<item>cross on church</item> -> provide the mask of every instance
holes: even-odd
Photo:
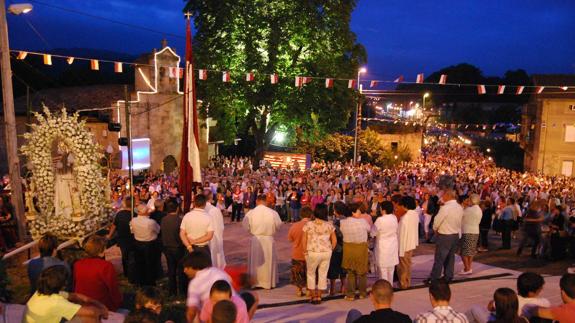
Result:
[[[187,19],[189,20],[192,15],[192,13],[188,11],[189,12],[187,12],[184,14]]]

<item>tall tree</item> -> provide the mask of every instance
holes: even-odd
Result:
[[[231,140],[238,133],[247,132],[254,137],[256,145],[256,162],[262,157],[277,131],[283,131],[300,140],[313,140],[326,132],[340,129],[346,125],[356,100],[355,92],[348,90],[346,81],[336,81],[332,89],[325,88],[323,79],[316,79],[299,89],[294,86],[294,76],[328,76],[338,78],[354,78],[360,64],[366,61],[366,53],[350,29],[351,14],[356,5],[357,0],[189,0],[185,10],[192,13],[196,30],[194,46],[195,63],[197,67],[221,71],[226,70],[231,72],[231,82],[223,83],[221,74],[212,72],[207,81],[198,81],[198,96],[209,109],[209,114],[218,120],[218,132],[222,139]],[[271,84],[269,75],[276,73],[280,76],[279,84]],[[255,80],[251,82],[245,80],[246,72],[254,72]]]

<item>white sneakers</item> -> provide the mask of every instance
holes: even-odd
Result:
[[[459,275],[470,275],[474,272],[473,271],[471,268],[469,271],[461,270],[463,271],[459,272]]]

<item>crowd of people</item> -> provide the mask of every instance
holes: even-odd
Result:
[[[462,315],[448,306],[451,295],[449,284],[456,276],[473,274],[473,259],[476,253],[495,249],[489,242],[489,232],[501,235],[501,249],[510,249],[512,238],[521,237],[516,254],[521,255],[524,248],[530,247],[532,256],[556,261],[575,253],[574,234],[574,179],[516,172],[499,168],[479,152],[463,145],[437,145],[426,148],[422,158],[390,169],[336,162],[316,162],[308,169],[271,167],[265,164],[254,170],[250,158],[215,157],[203,172],[204,182],[196,187],[191,209],[183,210],[177,174],[149,174],[131,188],[125,177],[117,176],[112,179],[112,201],[116,214],[108,235],[91,237],[84,244],[87,257],[70,266],[55,257],[55,238],[47,234],[39,243],[41,258],[29,262],[29,274],[33,295],[27,307],[26,317],[29,323],[44,315],[57,315],[69,319],[75,315],[97,318],[122,308],[123,302],[113,265],[102,258],[105,248],[116,243],[121,250],[123,275],[137,287],[142,300],[125,319],[135,321],[157,320],[163,303],[155,286],[163,273],[161,256],[166,258],[169,296],[186,296],[187,321],[248,322],[254,315],[259,299],[253,288],[273,289],[278,285],[276,234],[282,225],[289,225],[288,239],[291,244],[291,283],[297,287],[297,297],[307,296],[312,304],[321,304],[325,294],[342,294],[349,302],[368,297],[367,273],[377,274],[379,279],[371,288],[370,299],[377,310],[366,316],[350,310],[349,322],[407,322],[409,317],[390,309],[394,285],[401,289],[411,288],[412,255],[420,243],[435,243],[434,263],[427,280],[433,311],[416,316],[416,322],[520,322],[535,316],[550,320],[574,312],[575,279],[567,274],[560,282],[564,307],[548,309],[549,303],[537,303],[537,311],[522,312],[525,298],[536,298],[540,290],[532,275],[518,281],[518,292],[498,288],[488,308],[477,307]],[[245,274],[238,275],[227,265],[223,246],[226,217],[230,223],[239,222],[251,236]],[[462,257],[464,268],[460,273],[454,273],[456,253]],[[46,312],[45,305],[51,302],[63,307],[62,312]]]

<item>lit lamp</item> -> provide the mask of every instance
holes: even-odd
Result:
[[[431,93],[427,92],[423,94],[422,103],[422,108],[425,112],[425,102],[426,98],[427,98],[431,95],[429,94]]]
[[[361,74],[367,73],[367,69],[365,67],[361,67],[358,71],[357,76],[357,84],[359,95],[357,106],[355,114],[355,124],[354,145],[353,162],[354,166],[357,163],[358,159],[358,128],[361,128],[360,122],[361,114],[361,98],[362,88],[360,84],[360,78]]]
[[[8,12],[14,15],[18,15],[25,14],[33,10],[33,5],[28,3],[20,3],[18,4],[13,4],[8,7]]]

